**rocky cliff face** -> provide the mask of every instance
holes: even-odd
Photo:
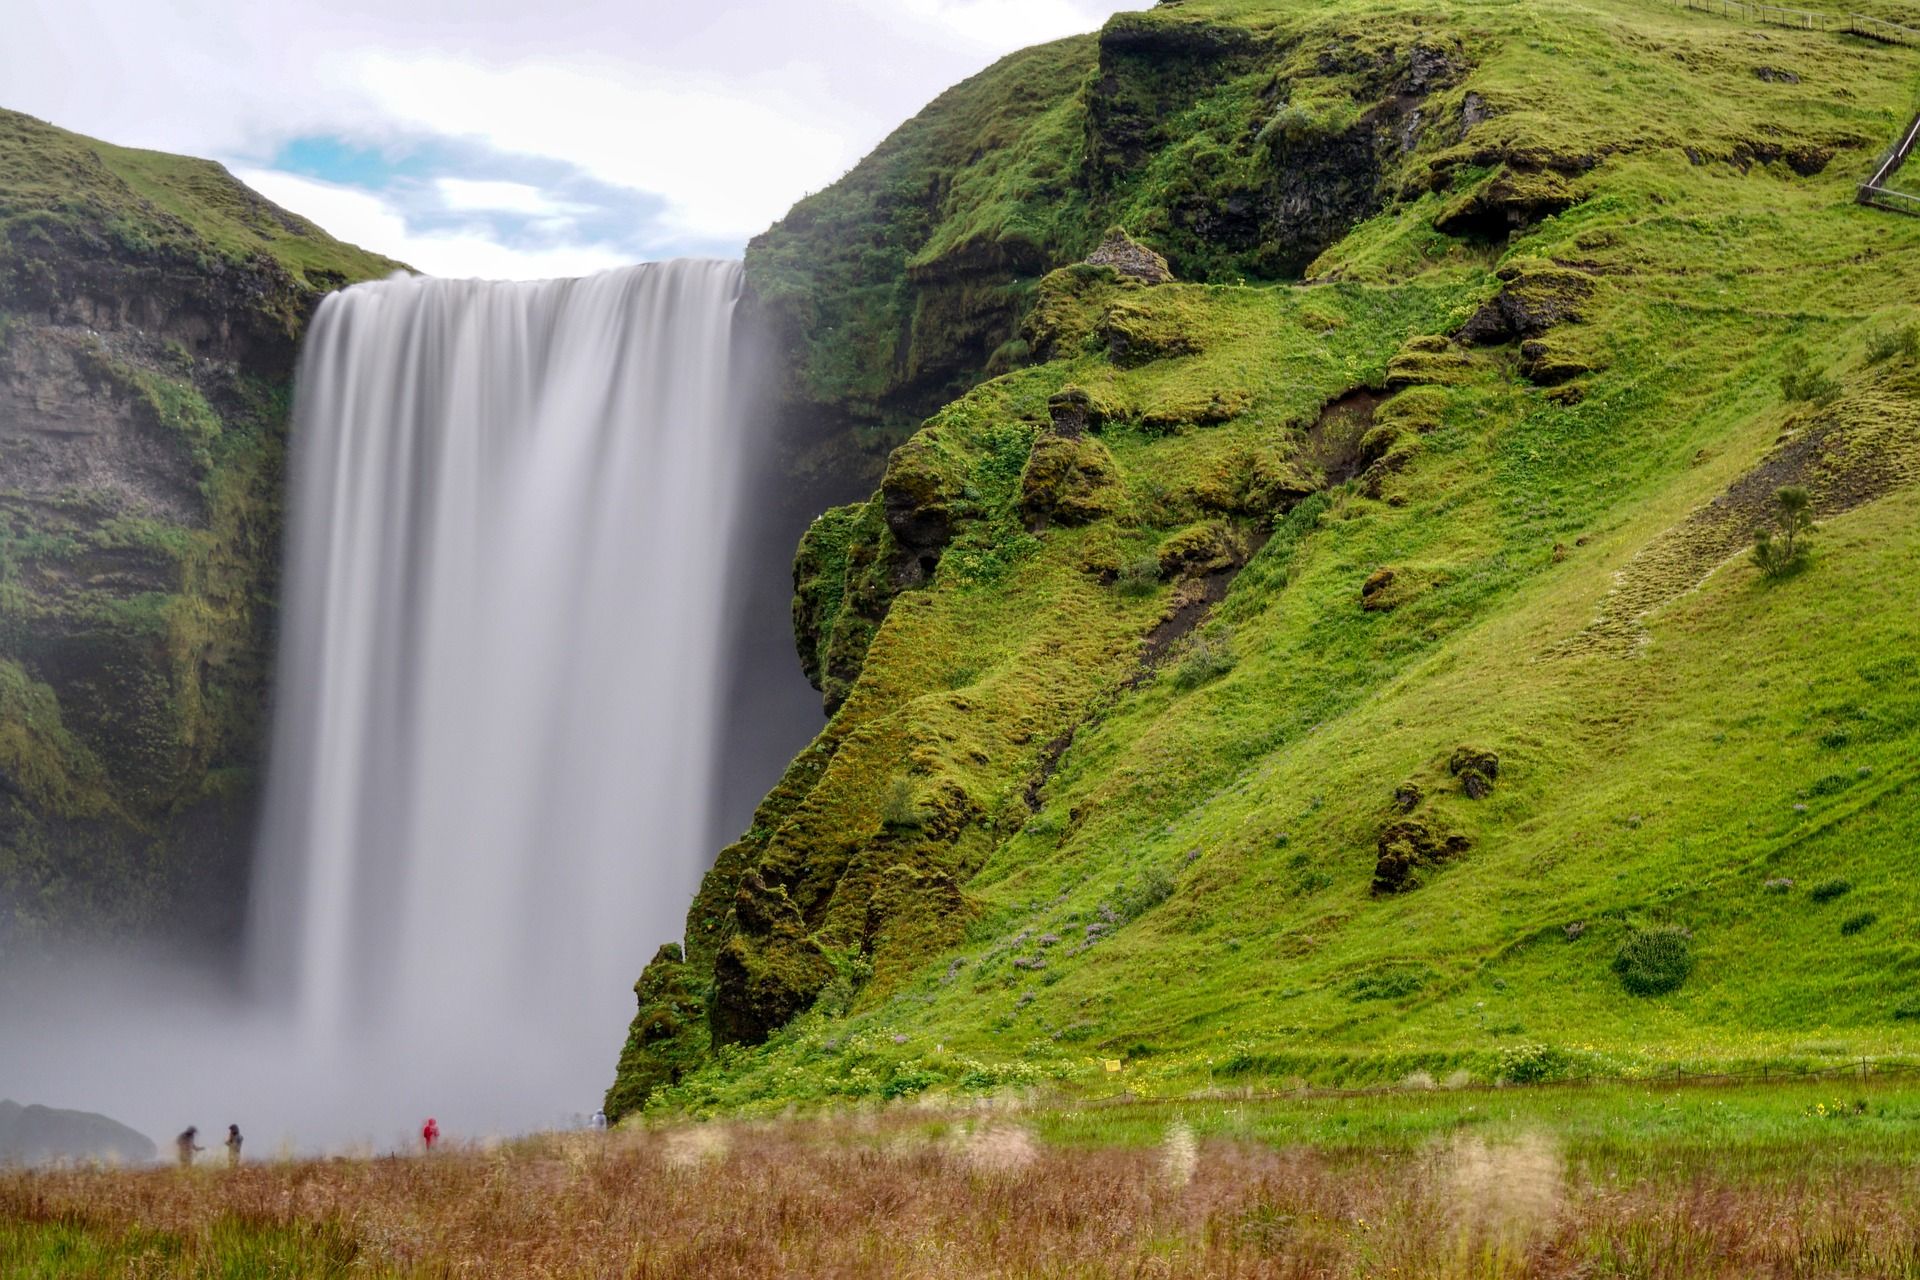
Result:
[[[1181,278],[1205,281],[1292,280],[1361,220],[1396,201],[1416,198],[1437,180],[1404,162],[1425,138],[1464,128],[1468,96],[1458,89],[1472,64],[1463,36],[1393,14],[1368,30],[1336,19],[1267,25],[1165,6],[1115,18],[1100,34],[1025,50],[943,95],[833,188],[809,198],[749,247],[747,266],[776,363],[786,439],[801,441],[791,472],[873,476],[887,496],[887,530],[847,544],[851,515],[831,515],[809,535],[799,558],[796,633],[806,668],[830,711],[842,701],[890,588],[920,581],[945,539],[946,511],[909,455],[885,453],[937,407],[980,379],[1056,355],[1023,329],[1045,272],[1096,250],[1109,224],[1122,223],[1158,247]],[[886,569],[864,577],[847,607],[818,600],[816,565],[843,545]]]
[[[1354,224],[1402,194],[1396,167],[1438,119],[1459,117],[1458,85],[1471,64],[1462,36],[1395,14],[1368,31],[1340,21],[1251,22],[1170,4],[1113,19],[1099,34],[1026,49],[940,96],[840,182],[805,201],[748,247],[747,267],[783,372],[778,382],[796,452],[790,471],[879,474],[885,455],[934,410],[986,375],[1021,366],[1036,354],[1019,328],[1044,273],[1093,250],[1106,226],[1119,222],[1154,241],[1184,279],[1293,279]]]
[[[12,112],[0,114],[0,949],[55,930],[155,928],[217,945],[237,932],[264,722],[279,547],[280,483],[295,344],[305,317],[328,288],[387,273],[398,265],[344,245],[251,192],[214,164],[99,144]]]

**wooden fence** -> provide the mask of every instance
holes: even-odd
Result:
[[[1863,14],[1817,11],[1760,3],[1755,0],[1672,0],[1683,7],[1756,23],[1804,30],[1848,33],[1885,43],[1920,47],[1920,29]]]

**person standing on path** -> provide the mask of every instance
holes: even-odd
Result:
[[[421,1136],[425,1150],[430,1153],[441,1134],[436,1119],[429,1117],[421,1129]]]
[[[205,1149],[196,1144],[197,1126],[189,1126],[176,1140],[179,1163],[182,1168],[192,1167],[195,1153]]]
[[[236,1124],[230,1124],[228,1134],[224,1144],[227,1151],[229,1169],[236,1168],[240,1165],[243,1138]]]

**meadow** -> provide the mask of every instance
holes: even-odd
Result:
[[[538,1276],[1768,1277],[1909,1276],[1920,1272],[1920,1087],[1909,1081],[1824,1081],[1759,1087],[1440,1088],[1348,1097],[1213,1097],[1113,1105],[1000,1098],[967,1105],[909,1102],[763,1120],[679,1124],[463,1145],[439,1153],[250,1164],[242,1169],[73,1170],[0,1174],[0,1273],[9,1277]]]

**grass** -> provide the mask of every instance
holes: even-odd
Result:
[[[1046,1103],[867,1107],[769,1123],[720,1122],[545,1137],[433,1155],[254,1164],[240,1170],[0,1172],[0,1271],[23,1277],[347,1276],[933,1276],[1147,1274],[1174,1277],[1556,1277],[1655,1274],[1675,1280],[1798,1274],[1903,1275],[1912,1266],[1920,1200],[1908,1171],[1920,1150],[1920,1097],[1909,1085],[1832,1083],[1764,1088],[1451,1090],[1333,1100],[1230,1098],[1086,1108]]]

